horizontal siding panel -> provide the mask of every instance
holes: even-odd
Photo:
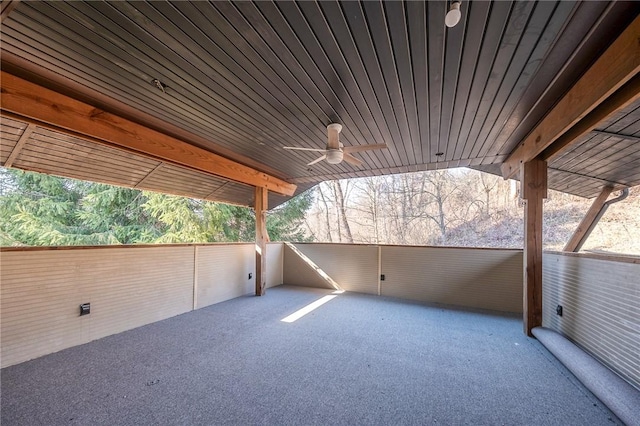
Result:
[[[284,250],[284,243],[279,242],[275,243],[267,243],[267,270],[266,287],[268,288],[277,286],[283,284],[283,272]]]
[[[522,312],[522,252],[512,250],[457,249],[426,247],[392,247],[382,246],[381,274],[385,274],[385,281],[381,281],[381,295],[430,302],[510,312]]]
[[[337,244],[293,244],[297,249],[310,259],[345,291],[373,294],[377,294],[378,272],[378,246],[372,246]],[[301,282],[307,279],[306,275],[313,272],[311,268],[307,268],[305,275],[297,277],[285,272],[285,284],[310,285]],[[289,255],[296,256],[292,250]],[[317,276],[310,279],[317,280]],[[331,288],[330,286],[324,285],[322,286]]]
[[[556,253],[544,253],[543,266],[543,325],[562,334],[583,348],[640,390],[640,264],[604,260],[578,256],[569,256]],[[556,316],[556,305],[563,305],[563,317]]]
[[[107,252],[100,250],[54,250],[2,252],[1,294],[2,367],[12,365],[23,361],[186,312],[193,307],[193,247],[116,248]],[[91,302],[91,315],[79,317],[79,304]]]
[[[197,279],[196,288],[196,309],[255,292],[255,244],[237,244],[232,245],[207,246],[197,247],[196,272]],[[248,279],[249,272],[253,278]]]

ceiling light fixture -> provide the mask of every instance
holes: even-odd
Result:
[[[445,25],[450,28],[458,24],[461,18],[461,10],[460,12],[461,2],[459,1],[452,1],[450,8],[445,17]]]

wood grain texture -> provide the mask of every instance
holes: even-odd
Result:
[[[613,190],[611,186],[605,186],[602,190],[599,196],[595,199],[584,217],[563,249],[566,252],[574,252],[576,251],[588,230],[592,227],[593,223]]]
[[[636,75],[640,69],[640,15],[622,33],[572,87],[556,105],[522,142],[504,163],[501,168],[505,178],[511,177],[518,172],[520,165],[534,158],[543,151],[590,112]]]
[[[255,199],[254,208],[256,221],[255,223],[256,229],[255,236],[256,234],[255,250],[256,254],[255,277],[255,295],[260,296],[265,295],[267,276],[267,243],[269,239],[266,227],[266,211],[268,208],[268,191],[260,187],[255,187]]]
[[[538,159],[524,163],[522,167],[522,175],[521,179],[522,187],[522,196],[525,205],[524,224],[525,228],[524,233],[525,245],[523,259],[523,280],[524,284],[523,295],[523,319],[524,331],[528,336],[532,336],[531,330],[542,324],[542,253],[543,243],[542,239],[543,209],[543,199],[547,197],[547,165],[545,161]]]
[[[3,71],[1,78],[2,89],[1,96],[2,110],[55,126],[61,129],[88,136],[124,148],[156,158],[235,181],[251,185],[263,187],[285,195],[292,195],[295,191],[295,186],[279,179],[156,131],[132,122],[14,76]]]

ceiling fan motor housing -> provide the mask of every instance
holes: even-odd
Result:
[[[337,149],[333,149],[331,150],[327,150],[326,157],[326,161],[331,164],[337,164],[343,161],[343,153],[341,150]]]

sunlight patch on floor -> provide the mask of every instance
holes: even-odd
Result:
[[[337,294],[333,294],[325,296],[306,306],[302,308],[290,315],[281,320],[281,322],[292,323],[323,305],[338,296]],[[333,292],[336,293],[342,293],[341,291],[339,292]]]

